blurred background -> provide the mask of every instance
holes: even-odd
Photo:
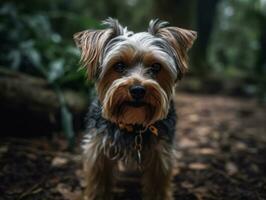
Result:
[[[0,8],[0,105],[1,135],[20,134],[45,134],[60,130],[69,138],[73,138],[74,131],[84,126],[83,120],[86,109],[91,97],[95,94],[92,88],[92,83],[86,81],[84,70],[79,69],[79,50],[74,46],[72,35],[76,32],[86,29],[101,28],[100,22],[109,16],[116,18],[124,25],[135,31],[146,30],[150,19],[158,18],[169,21],[173,25],[198,31],[198,38],[193,49],[190,53],[190,70],[184,81],[180,84],[179,89],[191,93],[232,95],[247,98],[255,98],[262,104],[266,102],[266,4],[266,0],[207,0],[203,1],[195,0],[127,0],[123,1],[113,0],[106,1],[102,0],[93,1],[87,0],[54,0],[40,1],[26,0],[22,1],[14,0],[2,0]]]
[[[110,16],[117,19],[132,31],[146,31],[150,19],[158,18],[169,21],[171,25],[198,31],[198,38],[189,54],[190,58],[190,70],[178,86],[175,100],[180,118],[177,130],[178,138],[177,142],[178,150],[177,157],[179,164],[175,169],[175,197],[180,199],[195,200],[226,200],[230,199],[239,200],[265,200],[266,176],[265,172],[266,164],[266,122],[266,0],[123,0],[1,0],[0,7],[0,180],[0,200],[27,199],[75,200],[85,186],[80,164],[80,143],[85,127],[85,117],[88,106],[95,93],[92,83],[86,80],[84,69],[80,69],[80,51],[75,47],[72,37],[74,33],[87,29],[103,28],[100,22]],[[122,193],[126,190],[116,189],[117,199],[126,199]],[[119,186],[129,186],[132,181],[124,178]],[[128,195],[135,199],[138,192],[129,189]]]

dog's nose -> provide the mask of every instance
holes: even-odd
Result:
[[[141,100],[144,96],[146,92],[145,88],[143,86],[139,85],[134,85],[136,86],[131,86],[129,90],[131,95],[134,100]]]

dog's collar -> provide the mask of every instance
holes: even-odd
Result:
[[[129,124],[125,124],[119,123],[119,128],[123,130],[125,130],[130,133],[143,133],[149,131],[153,134],[153,135],[158,136],[158,128],[154,125],[150,125],[146,127],[140,126]]]
[[[139,169],[141,170],[142,168],[142,156],[141,152],[143,148],[143,134],[146,134],[144,133],[149,132],[157,137],[158,135],[158,127],[157,129],[155,125],[150,125],[146,127],[139,125],[124,124],[120,123],[119,126],[120,129],[125,130],[129,133],[133,133],[135,134],[134,138],[134,148],[136,151],[136,160],[138,164]]]

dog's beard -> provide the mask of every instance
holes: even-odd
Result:
[[[102,113],[103,117],[115,123],[120,124],[138,124],[143,126],[147,126],[161,119],[165,118],[168,112],[169,102],[169,98],[164,90],[160,86],[156,81],[152,80],[146,80],[142,83],[146,89],[146,94],[143,100],[137,101],[132,99],[128,91],[128,84],[131,80],[128,78],[122,78],[113,82],[113,83],[108,90],[103,100],[103,108]]]

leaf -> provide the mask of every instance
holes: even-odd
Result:
[[[190,163],[188,167],[193,170],[204,170],[208,168],[208,165],[203,163],[197,162],[193,163]]]
[[[42,65],[41,60],[41,56],[38,50],[34,47],[35,43],[33,40],[29,40],[22,42],[20,45],[20,49],[22,52],[36,68],[37,69],[44,74],[46,74],[46,72]]]
[[[61,106],[61,115],[62,125],[63,131],[66,136],[68,138],[69,144],[69,146],[71,149],[74,143],[74,138],[73,121],[72,115],[71,113],[65,104],[64,104],[62,105]]]
[[[50,64],[49,68],[48,77],[47,77],[49,82],[52,83],[56,80],[64,75],[64,60],[62,59],[58,59],[54,61]]]
[[[68,162],[69,161],[65,158],[59,157],[54,157],[51,164],[53,167],[61,167],[67,164]]]
[[[30,60],[35,66],[40,68],[42,66],[41,63],[41,57],[39,53],[36,49],[32,48],[33,49],[29,49],[28,52],[28,57]]]
[[[196,147],[198,144],[196,141],[186,137],[184,137],[179,140],[179,144],[178,144],[180,148],[189,148]]]
[[[81,191],[77,189],[73,191],[71,187],[72,186],[67,185],[63,183],[59,183],[56,187],[56,189],[63,197],[63,199],[68,200],[74,200],[81,199],[81,195],[82,195]]]
[[[11,60],[11,65],[10,65],[12,69],[17,70],[18,70],[21,63],[21,55],[20,51],[16,50],[12,50],[14,51],[11,51],[8,55],[9,60]]]
[[[27,23],[28,27],[31,31],[35,33],[34,36],[35,37],[39,39],[48,39],[51,37],[52,33],[51,26],[51,22],[50,22],[48,17],[44,15],[38,14],[37,15],[27,16],[25,16],[25,22]]]

